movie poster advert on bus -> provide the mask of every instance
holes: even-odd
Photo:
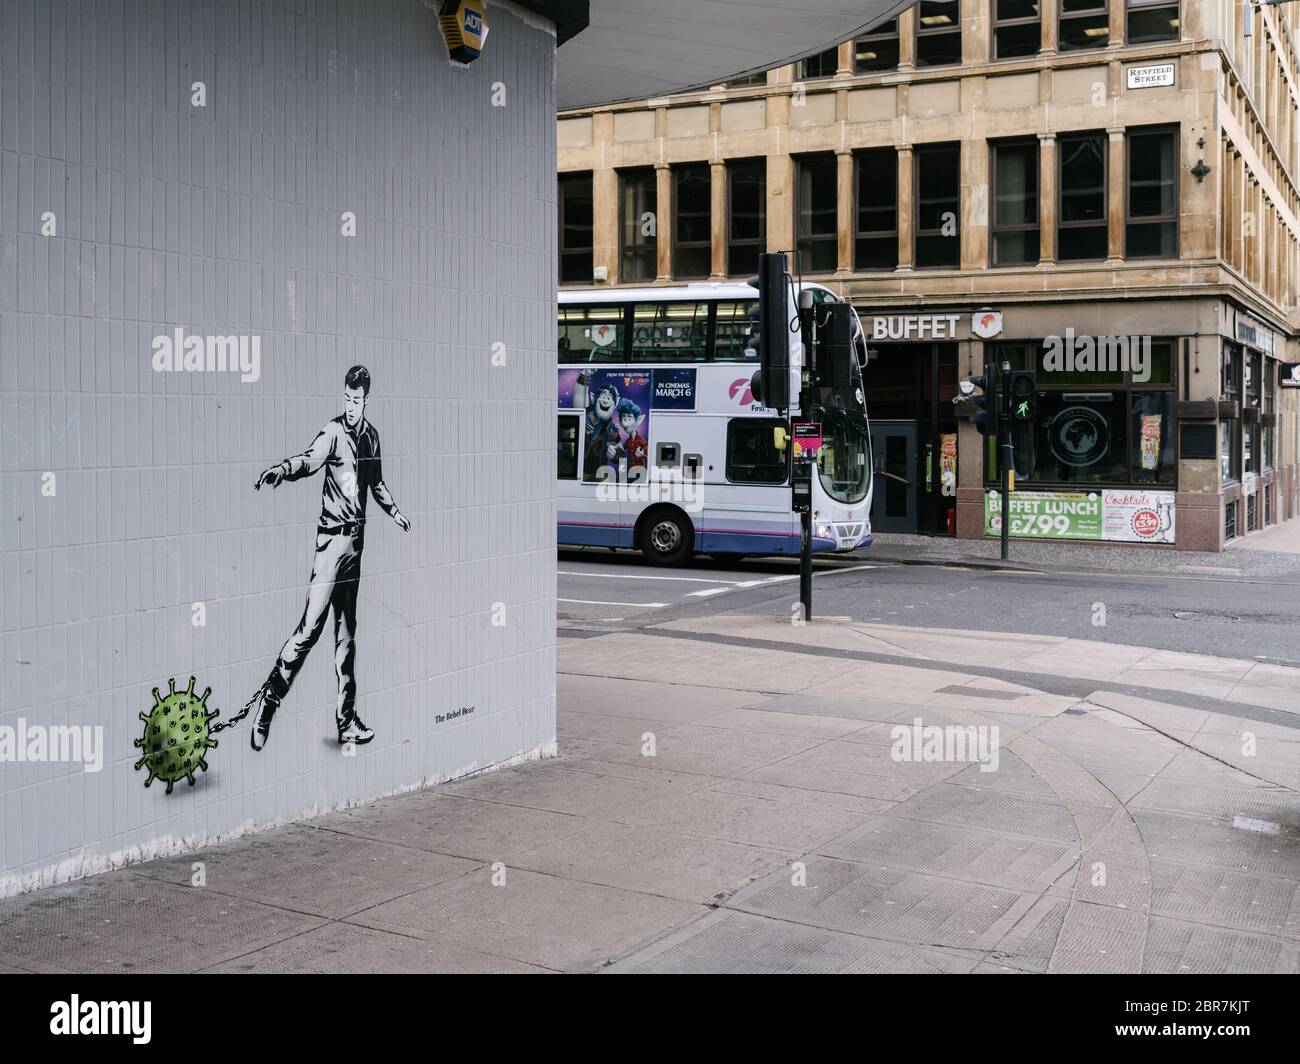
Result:
[[[1091,541],[1174,543],[1174,493],[1133,489],[1085,491],[1014,491],[1010,497],[1010,536],[1022,538],[1063,539]],[[996,536],[1001,534],[1001,499],[997,490],[985,493],[985,535]]]
[[[649,464],[649,444],[652,410],[691,410],[695,403],[696,380],[694,367],[646,370],[592,368],[561,368],[558,377],[558,404],[561,409],[582,410],[586,413],[582,468],[584,481],[602,480],[601,468],[609,468],[606,477],[638,480]]]

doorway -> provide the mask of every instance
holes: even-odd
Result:
[[[871,426],[872,448],[874,459],[871,523],[873,530],[884,532],[917,532],[917,485],[915,467],[917,428],[915,422],[884,422],[872,421]]]
[[[952,401],[956,393],[958,344],[951,342],[928,343],[881,343],[872,347],[863,383],[872,430],[876,485],[873,497],[872,524],[878,530],[942,535],[955,533],[957,423]]]

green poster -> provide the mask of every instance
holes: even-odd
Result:
[[[1014,491],[1010,495],[1010,534],[1015,537],[1102,540],[1102,495],[1099,491],[1071,492]],[[985,491],[985,534],[995,536],[1001,534],[1001,500],[998,491]]]

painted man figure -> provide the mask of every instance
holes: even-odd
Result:
[[[274,714],[323,630],[328,612],[333,611],[338,695],[336,718],[339,743],[369,743],[374,734],[356,715],[355,643],[356,615],[368,494],[406,532],[411,523],[398,509],[383,480],[378,433],[364,416],[371,381],[367,368],[355,365],[346,373],[342,414],[325,425],[307,450],[263,471],[254,488],[310,477],[324,466],[321,510],[315,543],[315,555],[304,612],[295,632],[287,639],[267,680],[244,708],[257,708],[251,739],[253,750],[264,748]]]

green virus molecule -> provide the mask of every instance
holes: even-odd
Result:
[[[156,778],[166,781],[166,794],[171,794],[175,783],[184,778],[193,786],[195,769],[208,770],[204,757],[207,750],[218,746],[218,741],[211,737],[209,722],[220,714],[218,709],[208,710],[205,703],[212,690],[206,687],[201,697],[194,694],[195,678],[191,676],[187,690],[177,693],[175,679],[169,680],[169,696],[162,698],[157,687],[153,689],[155,704],[148,712],[141,712],[138,717],[146,723],[143,736],[134,741],[134,745],[142,749],[142,757],[133,765],[137,771],[147,765],[149,775],[145,782],[147,788]]]

